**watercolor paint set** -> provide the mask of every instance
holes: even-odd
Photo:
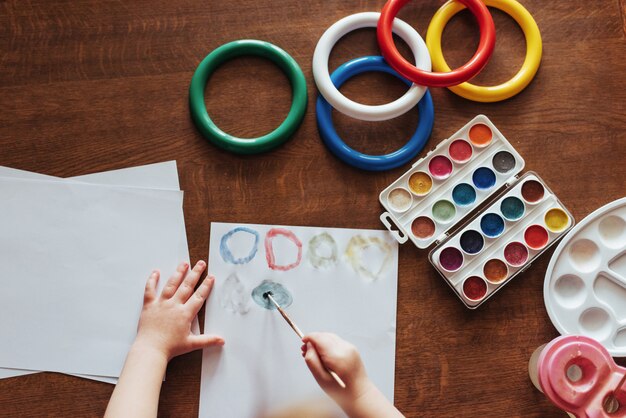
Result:
[[[529,267],[536,258],[574,226],[573,217],[537,173],[529,172],[518,178],[525,165],[524,159],[485,115],[478,115],[461,129],[439,144],[380,194],[379,201],[386,210],[379,218],[400,244],[411,240],[420,250],[434,246],[429,255],[430,262],[469,309],[478,307],[515,276]]]
[[[546,272],[544,287],[545,306],[554,326],[563,334],[585,335],[598,341],[615,357],[626,357],[626,267],[626,198],[621,198],[602,207],[586,217],[564,238],[556,249]]]

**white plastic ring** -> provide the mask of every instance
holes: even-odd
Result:
[[[363,28],[376,28],[381,13],[374,12],[363,12],[344,17],[329,27],[320,38],[314,52],[312,66],[314,78],[319,91],[332,107],[344,114],[356,119],[368,121],[381,121],[395,118],[405,113],[414,107],[426,93],[426,87],[413,84],[403,96],[393,102],[382,105],[366,105],[355,102],[342,95],[332,82],[329,73],[328,64],[330,53],[336,42],[349,32]],[[416,67],[425,71],[431,71],[431,59],[425,42],[416,30],[402,20],[395,18],[393,24],[393,31],[408,44],[416,60]]]

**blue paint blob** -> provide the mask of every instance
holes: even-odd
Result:
[[[524,214],[525,210],[524,203],[517,197],[512,196],[504,199],[501,204],[500,209],[503,215],[507,220],[514,221],[520,219]]]
[[[472,230],[468,230],[463,233],[460,238],[460,246],[466,253],[471,254],[475,254],[479,253],[482,249],[484,245],[484,240],[482,235],[478,231]]]
[[[251,296],[257,305],[269,310],[275,310],[276,308],[274,304],[264,295],[269,292],[272,296],[272,297],[282,308],[286,308],[292,304],[293,300],[292,296],[288,290],[281,284],[269,280],[265,280],[252,290]]]
[[[474,188],[470,185],[466,183],[459,184],[453,189],[452,196],[455,203],[460,206],[466,206],[470,205],[475,202],[476,198],[476,192]]]
[[[227,233],[221,238],[220,247],[220,254],[224,261],[229,263],[236,264],[245,264],[251,261],[256,255],[258,249],[259,237],[258,232],[252,229],[244,227],[237,227]],[[255,240],[249,254],[245,257],[235,259],[234,255],[233,255],[228,246],[228,242],[234,234],[238,233],[241,232],[251,234],[254,236]]]
[[[490,169],[486,167],[481,167],[474,171],[472,178],[474,185],[479,189],[488,189],[494,186],[496,182],[496,176],[494,172]]]
[[[504,229],[504,221],[502,217],[494,213],[488,213],[482,217],[480,223],[481,229],[486,236],[492,238],[497,237],[503,233]]]

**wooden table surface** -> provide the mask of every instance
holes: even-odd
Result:
[[[191,259],[207,258],[210,221],[217,221],[380,229],[378,193],[408,167],[372,174],[348,167],[331,155],[321,142],[315,125],[314,102],[317,93],[311,71],[312,52],[323,31],[338,19],[360,11],[380,11],[384,1],[274,1],[264,0],[208,1],[178,0],[98,1],[0,0],[0,165],[65,177],[174,159],[178,162],[181,184],[185,192],[185,214]],[[624,0],[570,1],[524,0],[543,33],[544,51],[541,68],[532,84],[518,96],[498,104],[481,104],[467,101],[444,89],[432,89],[437,117],[427,151],[479,113],[487,114],[526,159],[526,169],[538,172],[579,221],[600,206],[625,195],[626,158],[626,56]],[[530,383],[526,366],[533,349],[558,335],[545,312],[542,292],[544,275],[552,249],[477,311],[467,310],[429,264],[426,253],[409,244],[400,248],[395,395],[397,407],[408,416],[563,417]],[[279,45],[299,62],[308,80],[309,106],[302,126],[289,143],[264,155],[243,157],[218,150],[199,135],[189,117],[187,89],[193,72],[205,55],[221,44],[240,38],[262,39]],[[285,76],[267,60],[242,57],[224,65],[214,74],[207,88],[207,110],[225,131],[241,136],[255,136],[270,131],[280,123],[290,106],[291,92]],[[0,381],[0,416],[102,416],[113,386],[47,372]],[[358,122],[335,112],[334,119],[341,135],[360,151],[386,153],[402,145],[418,124],[418,112],[412,112],[387,122]],[[161,395],[160,416],[187,417],[198,415],[201,356],[198,352],[172,360]],[[498,41],[494,57],[475,81],[492,85],[510,78],[523,61],[525,46],[522,32],[511,18],[494,10]],[[392,76],[370,73],[353,78],[341,90],[352,99],[379,105],[400,96],[406,87]],[[457,67],[472,55],[479,37],[471,15],[463,11],[445,30],[443,44],[449,64]],[[331,69],[352,58],[378,53],[374,30],[360,30],[343,38],[331,54]],[[430,18],[443,1],[413,1],[398,15],[424,34]]]

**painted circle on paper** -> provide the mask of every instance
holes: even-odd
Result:
[[[338,255],[338,250],[336,242],[330,234],[323,232],[311,238],[308,244],[308,259],[312,266],[316,268],[329,268],[337,263]]]
[[[302,257],[302,243],[292,231],[282,228],[273,228],[267,232],[265,239],[266,260],[270,269],[281,271],[287,271],[296,267],[300,264]],[[273,247],[273,241],[277,236],[282,236],[292,242],[296,247],[298,252],[296,258],[292,263],[280,265],[276,263],[276,259]]]
[[[290,306],[293,302],[293,298],[291,294],[282,284],[268,280],[264,280],[256,287],[252,290],[251,297],[257,305],[269,310],[275,310],[276,308],[274,304],[265,295],[267,293],[271,294],[274,300],[283,308]]]
[[[236,227],[227,233],[221,238],[220,245],[220,254],[225,262],[233,264],[245,264],[250,262],[256,255],[258,250],[259,236],[258,232],[252,229],[245,227]],[[246,234],[251,234],[254,238],[254,243],[247,256],[235,258],[228,244],[234,235],[241,233]]]
[[[349,261],[353,268],[361,277],[371,281],[377,280],[391,265],[393,260],[392,247],[388,242],[381,238],[373,236],[369,237],[359,235],[355,235],[349,241],[345,251],[345,258]]]

